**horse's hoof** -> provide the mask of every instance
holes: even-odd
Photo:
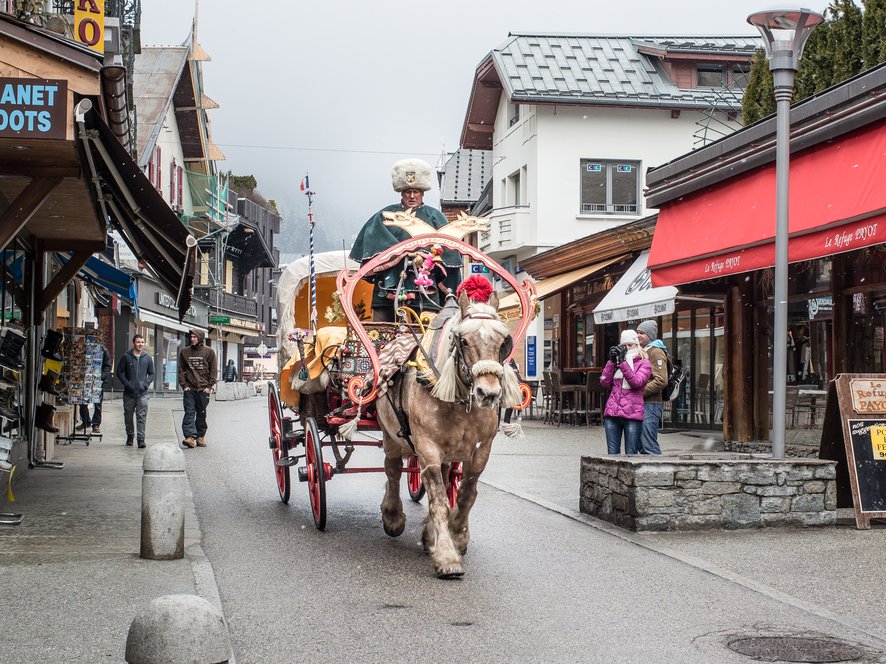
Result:
[[[464,574],[464,567],[460,564],[450,564],[436,570],[436,576],[440,579],[454,579],[462,577]]]
[[[393,537],[399,537],[404,531],[406,523],[405,515],[401,515],[399,518],[390,522],[384,518],[383,521],[384,530],[387,535]]]

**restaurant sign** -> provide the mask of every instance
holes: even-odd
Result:
[[[18,78],[0,78],[0,137],[58,139],[66,139],[67,95],[67,81],[61,80]]]

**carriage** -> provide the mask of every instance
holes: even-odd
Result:
[[[269,441],[280,500],[288,503],[294,477],[307,484],[314,525],[322,531],[327,523],[327,485],[336,475],[385,471],[389,479],[381,511],[387,534],[397,536],[406,524],[399,496],[400,474],[406,473],[409,498],[418,503],[428,490],[429,518],[422,537],[427,549],[434,553],[438,577],[462,575],[460,555],[467,547],[467,516],[476,495],[476,482],[486,462],[491,441],[499,427],[501,409],[526,407],[530,398],[527,386],[519,384],[509,362],[515,344],[525,333],[536,305],[534,286],[529,280],[521,283],[488,256],[462,240],[465,234],[484,228],[485,220],[465,216],[439,230],[424,226],[408,213],[396,214],[389,221],[413,235],[360,266],[336,251],[298,259],[283,271],[278,286],[278,340],[279,384],[268,385]],[[455,250],[474,263],[480,263],[509,284],[519,296],[523,313],[514,332],[509,331],[497,315],[497,299],[493,293],[486,302],[475,302],[464,292],[435,318],[401,306],[395,323],[369,322],[372,285],[364,278],[378,270],[401,264],[406,271],[442,248]],[[434,417],[444,420],[463,418],[472,438],[470,448],[459,441],[444,442],[449,433],[431,431]],[[360,447],[385,448],[385,467],[352,467],[353,452]],[[454,521],[461,518],[464,534],[449,537]],[[444,502],[448,524],[431,508]],[[472,450],[477,439],[488,444],[479,454]],[[514,435],[520,429],[511,425],[505,432]],[[473,468],[466,481],[463,468]]]

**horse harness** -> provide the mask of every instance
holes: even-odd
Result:
[[[472,368],[468,366],[463,354],[460,335],[452,333],[452,352],[455,356],[458,367],[459,378],[466,389],[468,395],[467,399],[459,398],[455,402],[466,406],[466,412],[470,412],[472,408],[473,396],[473,373]],[[405,440],[413,454],[417,451],[411,437],[411,431],[408,417],[402,406],[405,374],[407,369],[407,363],[400,367],[398,379],[399,389],[399,404],[394,402],[389,389],[385,395],[389,402],[401,428],[397,435]],[[499,363],[503,362],[511,352],[513,345],[513,340],[509,334],[500,350]],[[419,350],[424,356],[436,378],[441,377],[432,359],[425,351],[412,330]],[[467,315],[464,319],[476,319],[497,320],[496,316],[488,313],[476,313]],[[501,381],[503,368],[500,368],[496,375]],[[429,382],[419,381],[426,388],[430,387]]]

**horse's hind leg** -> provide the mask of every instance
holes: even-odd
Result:
[[[387,478],[386,489],[381,508],[384,530],[389,536],[397,537],[404,531],[406,520],[400,495],[400,481],[402,473],[403,461],[401,456],[386,456],[384,465]]]
[[[423,468],[422,477],[427,491],[429,512],[423,537],[425,545],[431,552],[436,573],[439,578],[453,578],[462,576],[464,572],[461,556],[453,543],[448,523],[449,507],[444,483],[443,483],[440,465],[430,465]]]

